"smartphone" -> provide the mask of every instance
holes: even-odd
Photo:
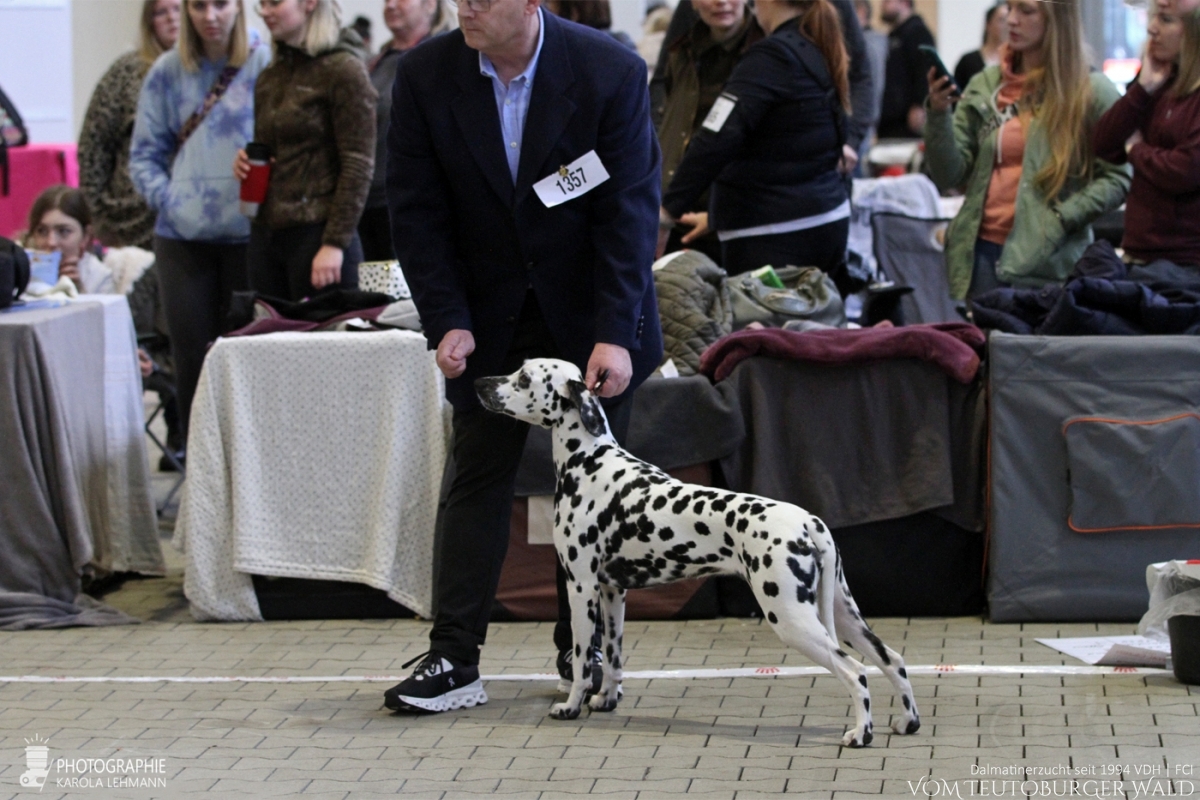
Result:
[[[941,59],[935,47],[925,44],[921,44],[918,48],[925,62],[926,72],[932,67],[935,71],[935,81],[945,76],[949,76],[951,85],[955,92],[960,92],[962,87],[958,87],[953,77]]]

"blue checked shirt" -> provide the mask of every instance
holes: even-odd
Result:
[[[524,128],[531,97],[533,80],[544,41],[544,27],[543,12],[539,7],[539,29],[537,46],[528,67],[505,87],[489,58],[480,51],[479,58],[481,74],[491,78],[500,121],[507,159],[514,185],[517,178]]]

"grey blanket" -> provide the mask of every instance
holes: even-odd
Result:
[[[85,304],[0,314],[0,560],[0,627],[11,629],[97,623],[100,618],[111,620],[120,612],[102,613],[76,605],[83,569],[95,556],[91,531],[104,524],[107,500],[106,474],[89,466],[104,463],[105,447],[104,367],[105,363],[103,310],[99,305]]]

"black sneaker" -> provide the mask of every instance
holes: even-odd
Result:
[[[459,664],[435,651],[430,651],[402,665],[406,668],[420,660],[419,664],[410,677],[385,692],[385,707],[395,711],[439,712],[461,708],[470,708],[488,701],[476,665]]]

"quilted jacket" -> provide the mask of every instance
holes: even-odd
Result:
[[[664,341],[664,356],[673,359],[681,376],[698,374],[701,355],[708,346],[732,331],[733,321],[731,298],[725,272],[700,251],[686,250],[677,254],[654,272],[654,277]]]

